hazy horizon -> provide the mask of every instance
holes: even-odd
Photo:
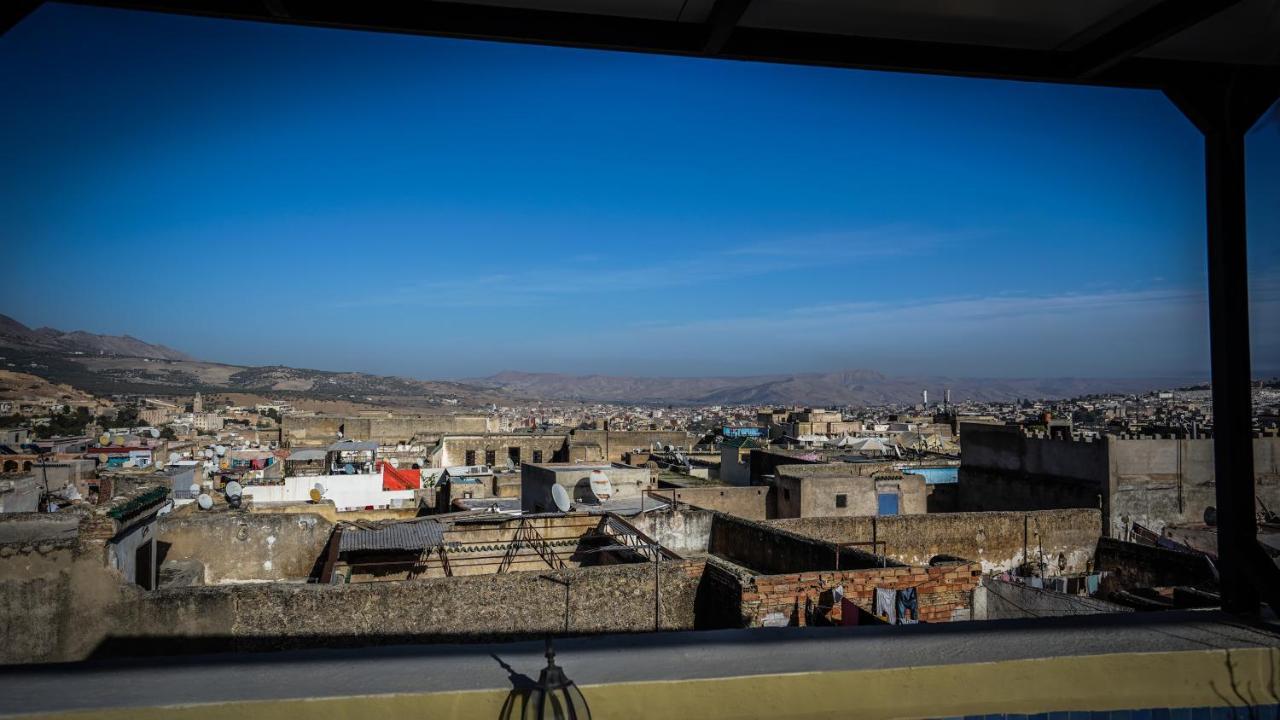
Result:
[[[1208,376],[1202,145],[1196,130],[1158,93],[666,57],[282,26],[46,4],[0,40],[0,83],[11,109],[0,120],[5,137],[0,207],[13,272],[0,293],[2,311],[29,326],[129,335],[210,361],[448,379],[484,377],[503,370],[647,377],[733,377],[869,369],[888,375],[984,378],[1115,378]],[[1275,111],[1249,135],[1250,278],[1255,369],[1280,368],[1280,202],[1280,129]]]

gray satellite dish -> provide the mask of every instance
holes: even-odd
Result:
[[[152,427],[149,431],[150,436],[154,439],[160,437],[160,431]]]
[[[219,456],[225,455],[227,448],[221,445],[217,445],[214,449],[216,454]]]
[[[213,502],[210,496],[202,493],[198,496],[197,501],[198,506],[203,510],[208,510],[212,508]]]
[[[189,490],[190,494],[195,495],[200,495],[201,487],[199,483],[194,483],[190,485]]]
[[[230,481],[225,487],[224,491],[228,498],[241,496],[243,491],[241,484],[236,481]]]
[[[570,499],[564,487],[558,484],[554,484],[551,488],[551,495],[554,503],[560,512],[568,512],[571,507]]]
[[[353,464],[348,463],[344,465],[343,469],[344,473],[350,475],[355,473],[355,468]]]

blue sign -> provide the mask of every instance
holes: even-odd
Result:
[[[764,428],[756,427],[729,427],[727,426],[723,428],[723,437],[728,438],[762,438],[766,436]]]

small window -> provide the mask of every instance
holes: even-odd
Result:
[[[491,466],[496,464],[496,450],[485,450],[485,464]]]
[[[783,496],[784,500],[790,500],[790,494],[789,489],[784,488],[783,491]]]
[[[847,494],[836,494],[835,499],[835,504],[837,508],[847,508]]]
[[[476,464],[476,452],[473,450],[469,450],[465,452],[465,465],[472,466]]]
[[[543,452],[540,450],[533,450],[532,453],[532,459],[533,463],[543,463]]]

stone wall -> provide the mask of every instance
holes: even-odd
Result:
[[[742,587],[741,600],[742,625],[746,627],[772,625],[785,618],[787,625],[808,625],[812,615],[824,615],[827,607],[834,607],[832,589],[843,586],[845,597],[868,612],[872,611],[876,588],[898,589],[917,588],[921,621],[934,623],[970,619],[973,590],[980,582],[981,568],[975,563],[957,563],[930,567],[895,567],[799,573],[755,577]],[[831,609],[830,621],[838,621],[841,614],[838,609]]]
[[[665,510],[644,513],[627,519],[640,531],[669,550],[681,555],[707,553],[709,546],[712,525],[716,514],[703,510]]]
[[[1202,522],[1206,507],[1217,505],[1215,492],[1212,439],[1128,439],[1110,438],[1109,442],[1112,479],[1110,505],[1110,536],[1122,538],[1134,522],[1160,533],[1166,525]],[[1280,437],[1260,437],[1253,440],[1256,495],[1264,504],[1273,509],[1280,505]]]
[[[534,638],[552,634],[583,634],[655,631],[655,569],[652,563],[567,570],[561,573],[523,573],[336,586],[280,584],[276,583],[161,590],[116,609],[116,621],[99,648],[102,655],[220,651],[248,651],[403,643],[491,641]],[[660,630],[689,630],[695,627],[695,599],[704,564],[686,561],[659,563],[657,577]],[[565,587],[547,578],[568,580],[567,606]]]
[[[664,498],[673,496],[677,502],[689,504],[703,509],[716,511],[753,520],[765,520],[767,513],[767,505],[770,488],[763,486],[725,486],[717,487],[681,488],[665,490],[660,493]]]
[[[404,443],[417,435],[417,441],[434,440],[447,433],[482,433],[489,430],[491,422],[485,415],[433,415],[410,417],[371,417],[323,415],[311,416],[287,415],[282,418],[281,433],[285,443],[292,445],[323,445],[333,442],[340,426],[345,426],[345,437],[358,440],[370,440],[386,444]]]
[[[1003,571],[1043,557],[1053,572],[1057,572],[1059,554],[1064,558],[1067,573],[1085,572],[1101,533],[1101,513],[1096,510],[1065,509],[1027,512],[981,512],[882,517],[875,516],[770,520],[764,524],[820,541],[834,543],[884,541],[877,549],[893,560],[912,565],[924,565],[937,555],[949,555],[978,563],[985,572]]]
[[[837,548],[830,543],[809,538],[771,525],[718,513],[713,518],[708,548],[710,552],[757,573],[766,575],[831,569],[836,567],[853,568],[871,567],[880,564],[870,552],[848,548],[841,549],[837,559]]]
[[[487,435],[446,436],[441,439],[431,459],[433,466],[446,467],[466,465],[491,465],[496,468],[506,468],[510,448],[519,448],[520,460],[516,464],[517,470],[521,463],[542,462],[554,462],[567,459],[567,436],[562,434],[537,435],[529,434],[491,434]],[[468,453],[473,453],[474,462],[467,463]],[[493,452],[493,463],[487,461],[488,452]],[[535,461],[534,452],[541,453],[541,459]]]
[[[1160,533],[1165,526],[1201,522],[1206,508],[1216,506],[1212,439],[1144,438],[1108,437],[1089,442],[1066,439],[1028,438],[1015,426],[967,425],[962,435],[962,462],[959,472],[957,507],[964,510],[1001,510],[1100,507],[1107,519],[1102,531],[1109,537],[1123,537],[1134,522]],[[1256,496],[1269,507],[1280,505],[1280,436],[1256,437],[1253,442]]]
[[[611,462],[622,462],[623,454],[636,449],[649,450],[655,442],[687,449],[698,440],[696,436],[684,431],[643,430],[638,431],[589,430],[575,429],[570,436],[570,441],[580,443],[597,443],[603,451],[605,460]]]
[[[160,520],[158,541],[161,545],[164,560],[198,560],[205,566],[205,582],[212,584],[230,582],[294,580],[306,580],[328,542],[334,523],[317,513],[264,513],[232,512],[184,513],[167,515]]]

